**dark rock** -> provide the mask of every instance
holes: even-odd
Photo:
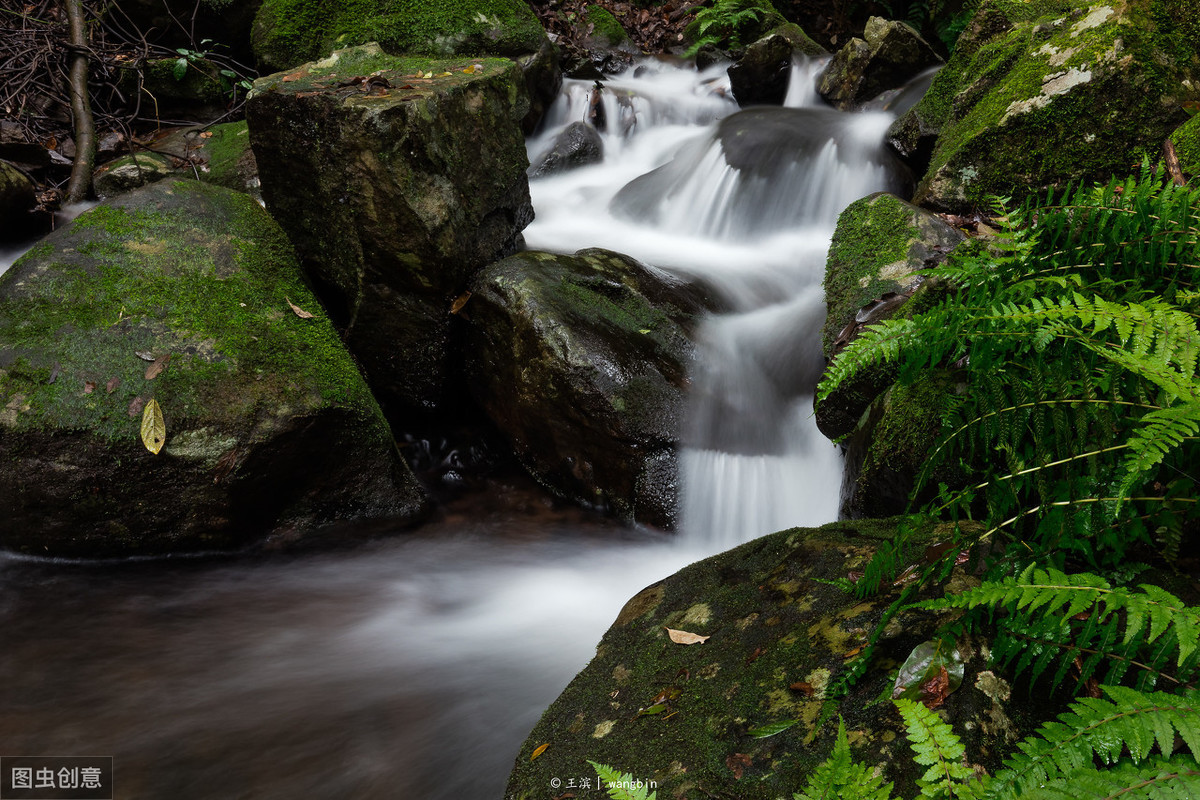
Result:
[[[917,796],[916,781],[926,769],[914,762],[901,719],[891,704],[895,667],[932,636],[940,621],[925,612],[905,611],[893,617],[882,633],[872,663],[844,698],[830,691],[854,651],[863,646],[900,588],[864,602],[829,584],[863,568],[880,543],[896,536],[896,524],[872,520],[774,533],[690,566],[640,592],[627,603],[597,647],[596,656],[551,705],[520,749],[504,796],[508,800],[545,798],[555,776],[592,776],[589,761],[605,764],[645,781],[656,781],[658,798],[711,797],[765,800],[792,796],[830,752],[841,715],[850,734],[855,761],[879,767],[900,798]],[[1011,691],[1009,683],[988,668],[986,641],[963,636],[955,646],[964,663],[964,680],[938,711],[964,741],[966,762],[994,772],[1008,746],[1058,709],[1044,698]],[[913,561],[946,532],[928,527],[914,534]],[[670,641],[665,627],[712,637],[701,644],[681,645]],[[959,568],[943,589],[949,594],[979,583]],[[748,732],[765,725],[795,722],[773,736],[755,737]],[[534,759],[535,747],[551,744]],[[657,704],[661,713],[643,713]]]
[[[852,39],[834,57],[820,80],[818,91],[831,104],[844,110],[851,109],[887,90],[899,87],[928,67],[941,63],[941,59],[927,42],[913,29],[905,23],[871,17],[867,23],[863,39]]]
[[[622,255],[602,250],[583,250],[573,256],[524,251],[484,269],[476,279],[464,313],[470,320],[466,349],[468,380],[472,393],[499,429],[508,436],[519,459],[537,480],[568,499],[662,527],[671,527],[674,519],[675,459],[687,375],[695,356],[690,329],[708,301],[697,290],[678,283]]]
[[[269,535],[289,537],[337,520],[410,515],[421,509],[422,493],[397,455],[388,427],[348,353],[303,280],[285,235],[261,207],[246,195],[193,181],[162,181],[101,205],[54,232],[0,277],[0,545],[36,555],[121,556],[236,548]],[[165,418],[166,446],[155,456],[140,439],[143,407],[153,398]],[[301,319],[288,303],[314,315]]]
[[[582,122],[574,122],[565,128],[556,138],[551,148],[537,159],[537,163],[530,167],[529,174],[533,177],[540,177],[603,161],[603,142],[598,132],[592,127]]]
[[[755,42],[746,49],[745,53],[728,71],[734,97],[742,108],[753,105],[781,105],[786,97],[792,62],[792,45],[784,36],[772,35]]]
[[[719,63],[729,60],[729,56],[714,45],[710,44],[706,44],[697,51],[695,58],[695,63],[698,71],[703,71]]]
[[[323,62],[259,80],[246,110],[266,204],[288,232],[304,265],[388,413],[439,406],[451,367],[447,362],[451,305],[479,268],[520,248],[520,231],[532,220],[524,142],[519,125],[528,108],[521,71],[506,59],[474,59],[468,74],[462,60],[396,59],[370,46],[340,51]],[[340,86],[365,75],[377,75],[371,82]]]
[[[556,49],[547,39],[535,53],[513,57],[521,69],[525,79],[526,89],[531,106],[521,122],[522,131],[527,135],[534,132],[549,108],[557,98],[562,85],[562,75]]]
[[[0,161],[0,239],[9,238],[22,238],[28,235],[29,223],[29,215],[36,203],[33,183],[22,171],[5,162]]]

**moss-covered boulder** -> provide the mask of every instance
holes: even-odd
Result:
[[[679,284],[625,256],[602,250],[583,250],[573,256],[536,252],[523,252],[485,268],[473,284],[471,298],[463,310],[471,325],[466,344],[468,381],[473,395],[499,429],[509,437],[519,458],[533,476],[555,492],[575,501],[662,527],[673,527],[676,479],[675,449],[678,445],[685,384],[695,356],[690,333],[697,316],[709,302],[698,290]]]
[[[253,46],[261,69],[282,70],[328,55],[330,51],[377,41],[388,53],[434,56],[465,55],[498,55],[513,56],[536,52],[546,40],[546,34],[528,4],[520,0],[456,0],[444,3],[418,2],[414,0],[365,0],[353,3],[329,3],[322,0],[264,0],[254,21]]]
[[[1072,181],[1095,181],[1135,170],[1144,157],[1157,162],[1163,140],[1186,119],[1183,103],[1200,99],[1200,56],[1197,51],[1200,11],[1190,0],[1132,0],[1126,3],[1087,3],[1076,0],[986,0],[923,101],[897,122],[893,137],[902,149],[920,150],[920,140],[937,131],[937,140],[913,202],[946,210],[964,210],[984,204],[991,195],[1022,197]]]
[[[710,43],[726,50],[745,47],[763,38],[780,26],[786,25],[788,21],[769,0],[733,0],[733,2],[709,5],[695,9],[695,17],[686,27],[683,33],[685,43],[694,46],[698,44]]]
[[[176,173],[176,162],[169,156],[154,152],[140,152],[118,157],[96,168],[93,173],[93,189],[99,199],[107,199],[171,176]]]
[[[11,238],[25,238],[29,231],[29,213],[35,206],[34,184],[22,171],[4,161],[0,161],[0,240]]]
[[[387,57],[377,47],[367,46],[337,52],[328,59],[259,80],[246,110],[266,206],[287,230],[303,264],[387,411],[438,407],[446,380],[451,305],[480,267],[515,251],[521,244],[520,232],[533,218],[526,174],[528,163],[519,121],[528,107],[521,75],[515,63],[504,59],[428,59]]]
[[[1183,172],[1192,176],[1200,176],[1200,115],[1195,115],[1173,133],[1170,138]]]
[[[48,237],[0,277],[0,546],[40,555],[85,556],[151,554],[230,548],[273,534],[299,533],[334,520],[412,514],[420,508],[422,494],[397,454],[387,425],[348,353],[304,282],[285,235],[261,207],[246,195],[193,181],[162,181],[99,206]],[[152,400],[161,410],[166,444],[157,455],[149,451],[141,433]]]
[[[867,22],[862,39],[853,38],[836,54],[822,75],[818,87],[819,94],[834,106],[846,110],[873,98],[886,90],[899,87],[925,69],[938,64],[943,61],[918,32],[903,22],[885,20],[879,17],[871,17]]]
[[[841,713],[856,760],[879,768],[896,786],[898,797],[916,796],[915,780],[926,768],[915,763],[899,715],[886,698],[891,697],[896,668],[935,631],[937,621],[914,612],[898,614],[884,629],[874,660],[846,697],[831,701],[830,690],[881,618],[895,593],[861,602],[829,583],[863,567],[881,539],[895,535],[894,524],[866,521],[772,534],[690,566],[639,593],[627,603],[598,646],[596,656],[545,713],[519,752],[505,795],[508,800],[554,797],[553,778],[594,775],[588,760],[609,765],[644,781],[656,781],[658,798],[763,800],[789,797],[804,786],[807,774],[830,753]],[[1003,747],[1033,728],[1033,714],[1050,710],[1012,692],[1007,682],[987,669],[980,642],[963,639],[956,644],[965,666],[963,681],[939,710],[966,744],[966,763],[996,769]],[[666,628],[711,637],[700,644],[675,644]],[[916,535],[915,556],[936,539],[936,531]],[[946,591],[965,589],[974,580],[956,572]],[[774,735],[756,738],[750,731],[772,724],[786,728]]]

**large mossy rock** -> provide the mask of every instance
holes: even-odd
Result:
[[[1132,0],[1126,3],[1083,3],[1076,0],[1043,0],[1034,4],[1017,0],[986,0],[922,102],[895,123],[890,137],[902,153],[918,156],[936,134],[928,168],[915,193],[914,203],[955,212],[986,204],[990,195],[1021,197],[1070,182],[1093,181],[1131,173],[1145,157],[1157,162],[1164,139],[1188,117],[1181,104],[1200,99],[1200,10],[1191,0]]]
[[[695,356],[690,333],[696,318],[709,302],[698,290],[679,284],[625,256],[602,250],[583,250],[573,256],[536,252],[523,252],[485,268],[475,280],[465,312],[471,322],[467,343],[467,376],[473,394],[500,430],[508,436],[519,458],[533,476],[561,496],[661,527],[673,527],[675,505],[676,461],[685,384]]]
[[[283,230],[248,196],[193,181],[164,181],[101,205],[46,238],[0,278],[0,546],[39,555],[119,556],[233,548],[274,533],[302,532],[335,520],[412,514],[422,505],[421,491],[397,454],[388,426],[359,373],[303,280]],[[151,454],[141,439],[144,408],[153,399],[161,409],[167,439],[161,453]],[[303,319],[289,304],[314,315]]]
[[[914,762],[900,717],[891,703],[893,670],[936,630],[936,620],[915,612],[898,613],[885,628],[874,660],[846,697],[827,706],[827,692],[878,623],[899,590],[864,602],[827,583],[862,569],[880,540],[895,536],[894,524],[865,521],[778,532],[692,565],[640,592],[627,603],[597,648],[596,656],[548,709],[519,751],[505,795],[507,800],[531,800],[553,796],[551,779],[594,775],[588,761],[607,764],[644,781],[656,781],[658,798],[763,800],[789,797],[804,787],[807,774],[828,755],[842,714],[856,761],[880,768],[902,798],[916,795],[915,779],[926,769]],[[939,711],[964,741],[967,763],[995,770],[1004,747],[1033,728],[1032,711],[1044,715],[1051,709],[1014,695],[1004,680],[986,668],[981,642],[963,640],[957,645],[966,667],[961,687],[949,695]],[[712,637],[700,644],[677,645],[668,638],[666,627]],[[750,735],[752,729],[795,721],[792,726],[764,739]],[[960,591],[975,581],[956,571],[945,591]],[[937,538],[929,531],[914,538],[917,554]]]
[[[548,38],[534,13],[523,0],[458,0],[446,3],[416,2],[412,0],[367,0],[363,2],[333,4],[319,0],[264,0],[254,21],[253,46],[261,69],[282,70],[326,56],[333,50],[377,41],[389,53],[435,56],[462,55],[496,55],[513,56],[537,52]]]
[[[1193,176],[1200,176],[1200,114],[1191,117],[1185,124],[1181,126],[1171,135],[1170,139],[1176,151],[1180,166],[1184,173]]]
[[[965,241],[966,237],[939,217],[882,191],[854,202],[841,213],[828,253],[824,286],[828,313],[821,334],[825,359],[833,359],[863,328],[899,313],[922,287],[921,271],[944,260],[947,254]],[[836,440],[856,429],[866,408],[890,385],[895,376],[892,367],[880,366],[845,384],[816,405],[816,421],[823,434]]]
[[[250,194],[257,199],[261,197],[255,159],[251,148],[247,122],[241,121],[202,127],[196,126],[174,130],[152,144],[153,150],[117,157],[97,168],[93,174],[93,187],[98,197],[106,199],[167,177],[193,178]]]
[[[853,38],[836,53],[820,79],[818,90],[822,97],[836,107],[847,110],[875,97],[886,90],[897,88],[926,69],[943,61],[918,32],[903,22],[889,21],[879,17],[871,17],[866,24],[863,39]]]
[[[431,60],[389,57],[371,45],[337,52],[331,58],[259,80],[246,110],[266,206],[286,229],[318,291],[387,412],[436,408],[441,402],[448,374],[449,307],[481,266],[514,252],[522,243],[520,232],[533,218],[526,175],[527,157],[519,122],[528,106],[520,69],[506,59]]]

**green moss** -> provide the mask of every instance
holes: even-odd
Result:
[[[1184,172],[1194,176],[1200,175],[1200,115],[1196,115],[1174,132],[1170,139],[1175,148],[1181,168]]]
[[[615,46],[631,40],[628,34],[614,15],[601,6],[587,6],[585,11],[588,23],[593,26],[593,36],[601,40],[609,46]]]
[[[1116,10],[1098,4],[1084,8],[1061,2],[1025,3],[1003,0],[984,5],[976,19],[979,35],[966,37],[914,113],[927,129],[941,131],[929,169],[917,193],[918,201],[950,205],[983,205],[991,194],[1018,195],[1075,179],[1103,179],[1136,166],[1145,155],[1154,160],[1162,138],[1154,132],[1178,121],[1178,111],[1170,111],[1171,98],[1182,99],[1181,63],[1165,56],[1179,51],[1178,43],[1154,22],[1144,0]]]
[[[320,307],[302,281],[288,240],[250,197],[195,182],[178,181],[169,190],[181,200],[160,211],[101,206],[77,218],[69,231],[76,251],[33,251],[15,264],[0,292],[9,293],[0,322],[5,351],[42,359],[43,380],[29,380],[11,372],[0,381],[0,400],[21,395],[31,414],[19,414],[13,427],[90,428],[108,440],[137,437],[141,417],[128,411],[135,397],[159,399],[170,427],[181,420],[234,426],[254,417],[259,406],[274,414],[289,406],[299,409],[330,405],[346,407],[365,420],[380,418],[375,403]],[[136,353],[172,354],[167,370],[152,380],[145,379],[146,363]],[[190,195],[201,195],[217,210],[197,215],[182,201]],[[34,294],[12,286],[33,267],[40,273]],[[288,306],[289,299],[315,316],[301,320]]]
[[[235,189],[242,188],[238,184],[242,183],[238,171],[239,166],[250,149],[248,124],[244,121],[214,125],[206,130],[212,135],[206,139],[203,146],[207,159],[208,172],[202,176],[202,180]]]
[[[829,249],[824,287],[828,313],[828,323],[823,330],[823,346],[826,353],[830,351],[838,330],[853,315],[853,311],[887,291],[895,291],[899,284],[880,278],[878,273],[881,266],[907,260],[911,245],[921,234],[914,221],[914,209],[892,195],[878,194],[856,201],[842,211]]]
[[[254,49],[261,63],[270,68],[283,69],[327,55],[331,50],[376,41],[390,52],[429,55],[515,55],[538,51],[545,41],[545,33],[530,8],[520,0],[457,0],[447,3],[429,3],[418,0],[349,0],[333,8],[319,0],[265,0],[254,23]]]

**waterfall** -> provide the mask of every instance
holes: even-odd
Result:
[[[701,74],[654,61],[602,85],[569,80],[543,134],[529,142],[534,159],[570,121],[601,120],[604,162],[530,183],[537,218],[524,234],[530,248],[569,252],[591,246],[608,247],[706,285],[733,311],[706,319],[699,331],[700,366],[694,375],[682,455],[681,540],[713,552],[787,526],[820,524],[836,518],[842,471],[838,450],[815,429],[811,399],[823,365],[819,334],[824,318],[822,284],[827,248],[842,207],[871,192],[896,188],[897,179],[881,142],[894,116],[882,110],[850,115],[824,106],[813,86],[822,62],[798,59],[785,107],[737,108],[719,67]]]

